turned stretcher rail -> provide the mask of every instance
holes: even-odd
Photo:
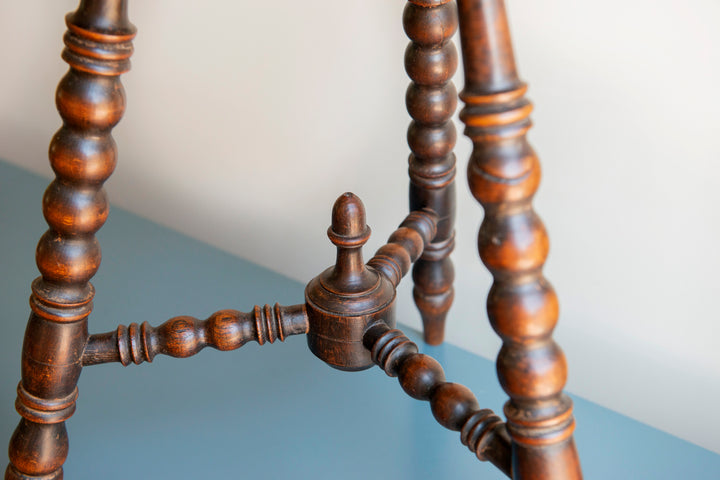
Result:
[[[145,361],[151,362],[158,353],[178,358],[186,358],[196,354],[206,347],[211,347],[224,351],[233,350],[241,347],[249,341],[255,341],[262,345],[267,342],[272,343],[276,340],[284,341],[287,336],[305,334],[309,330],[305,305],[282,306],[276,305],[255,306],[251,312],[242,312],[235,310],[219,310],[203,321],[189,316],[177,316],[157,327],[151,327],[147,321],[140,325],[133,323],[128,326],[121,325],[114,331],[90,336],[82,356],[82,366],[119,362],[126,366],[132,363],[139,364]]]
[[[489,409],[480,409],[476,398],[470,390],[461,384],[446,382],[444,372],[440,364],[432,357],[418,353],[418,346],[406,337],[401,330],[391,328],[383,322],[376,322],[366,330],[363,339],[364,346],[371,352],[371,359],[391,377],[397,376],[400,384],[404,391],[413,398],[430,402],[433,415],[440,424],[448,429],[461,432],[461,442],[469,448],[481,461],[489,461],[511,478],[511,443],[504,421]]]
[[[308,333],[309,327],[306,305],[281,306],[276,305],[255,306],[251,312],[242,312],[235,310],[219,310],[204,321],[190,316],[176,316],[155,328],[146,321],[141,324],[119,325],[116,330],[90,336],[83,351],[82,366],[118,362],[126,366],[133,363],[151,362],[156,355],[162,354],[177,358],[186,358],[196,354],[207,346],[224,351],[238,349],[251,340],[261,344],[278,340],[283,341],[288,336]],[[368,263],[396,286],[408,272],[411,264],[421,256],[425,247],[436,234],[438,218],[433,211],[426,209],[410,213]]]
[[[253,340],[261,344],[304,333],[311,352],[333,368],[355,372],[379,365],[389,376],[397,376],[404,391],[416,399],[428,401],[435,419],[444,427],[460,432],[461,441],[481,460],[489,461],[515,480],[581,480],[582,474],[573,438],[572,402],[563,392],[567,374],[565,357],[551,337],[558,318],[558,300],[541,271],[548,253],[548,236],[531,203],[540,179],[540,162],[526,139],[532,107],[517,73],[503,0],[454,0],[407,0],[402,24],[410,40],[405,56],[405,67],[411,82],[406,93],[406,107],[412,119],[408,132],[411,213],[369,262],[364,263],[362,249],[371,234],[361,200],[349,191],[334,204],[328,236],[337,249],[336,262],[307,283],[303,305],[254,307],[252,311],[220,310],[205,320],[179,315],[154,328],[147,322],[119,326],[112,332],[88,335],[94,288],[90,282],[100,265],[102,251],[95,235],[108,217],[108,202],[103,186],[117,164],[117,151],[111,132],[125,111],[125,96],[119,76],[129,70],[135,28],[128,19],[128,0],[81,0],[77,10],[68,15],[63,58],[71,67],[58,86],[56,102],[63,124],[50,143],[49,158],[56,177],[43,196],[43,213],[49,228],[38,244],[36,258],[41,277],[33,281],[16,408],[22,418],[10,440],[6,480],[61,480],[69,446],[65,422],[73,414],[78,394],[77,381],[84,366],[115,362],[123,364],[150,362],[159,354],[182,358],[193,356],[206,347],[232,351]],[[453,300],[454,267],[449,257],[454,247],[456,136],[453,118],[458,96],[451,80],[459,62],[452,38],[459,25],[465,77],[460,117],[474,146],[467,171],[470,190],[486,211],[478,237],[478,253],[494,278],[487,302],[488,319],[504,343],[496,361],[499,381],[510,399],[504,409],[507,421],[480,407],[473,393],[462,385],[446,382],[442,367],[394,327],[397,287],[412,266],[413,296],[422,318],[426,343],[441,344],[446,316]]]
[[[393,286],[397,287],[404,276],[409,272],[411,265],[419,259],[436,235],[439,218],[435,212],[426,208],[411,212],[390,236],[387,243],[378,249],[374,256],[369,260],[367,264],[383,274],[392,282]]]

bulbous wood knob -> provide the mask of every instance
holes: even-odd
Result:
[[[390,279],[363,263],[362,247],[369,238],[371,231],[366,222],[365,210],[361,200],[353,193],[345,193],[338,198],[333,207],[328,236],[337,249],[336,263],[311,281],[306,288],[306,306],[309,319],[308,346],[313,353],[331,366],[343,370],[362,370],[372,366],[372,359],[362,343],[363,333],[366,327],[379,319],[394,325],[394,310],[395,288]]]
[[[363,260],[362,248],[371,235],[371,229],[366,223],[366,215],[364,206],[360,198],[350,192],[346,192],[337,199],[332,210],[332,222],[327,232],[328,236],[337,249],[336,263],[332,271],[321,279],[324,287],[331,291],[340,294],[362,293],[370,290],[377,281],[377,276],[366,267]]]

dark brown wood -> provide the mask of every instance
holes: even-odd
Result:
[[[383,321],[372,324],[366,331],[363,338],[364,345],[371,353],[371,359],[391,377],[397,376],[400,384],[404,391],[413,398],[430,402],[432,412],[437,421],[446,428],[461,432],[461,442],[469,448],[481,461],[490,461],[507,475],[511,476],[511,454],[510,440],[502,420],[489,409],[480,409],[477,400],[470,390],[459,384],[446,382],[443,369],[437,361],[429,356],[418,353],[418,347],[399,330],[391,328]]]
[[[407,138],[412,153],[409,158],[409,172],[410,182],[409,195],[411,212],[429,207],[439,215],[437,235],[413,269],[414,290],[413,296],[422,318],[425,342],[435,345],[443,342],[445,321],[454,297],[453,283],[454,277],[453,265],[449,257],[454,247],[455,187],[456,160],[453,151],[456,139],[456,131],[452,118],[457,102],[457,93],[451,79],[457,69],[457,51],[451,39],[457,29],[457,10],[454,0],[410,0],[406,5],[403,18],[404,29],[411,41],[405,53],[405,68],[412,81],[407,90],[406,97],[407,110],[413,119],[408,129]]]
[[[366,266],[363,260],[362,247],[369,238],[371,231],[366,222],[365,209],[360,199],[352,193],[346,193],[337,199],[332,210],[332,222],[327,235],[337,248],[336,263],[309,282],[305,291],[305,297],[309,323],[307,338],[309,348],[316,356],[334,368],[350,371],[362,370],[370,367],[372,363],[362,344],[362,334],[365,328],[379,318],[394,319],[395,289],[387,277]]]
[[[468,178],[471,191],[486,211],[477,240],[480,256],[495,279],[488,296],[487,309],[490,322],[504,342],[497,359],[497,370],[500,383],[511,398],[505,407],[508,431],[513,443],[513,477],[520,480],[551,479],[580,479],[582,475],[572,435],[575,425],[572,413],[572,402],[562,391],[566,381],[567,369],[564,355],[551,336],[558,317],[558,300],[552,287],[542,274],[549,243],[543,223],[532,208],[532,200],[540,180],[540,167],[538,158],[526,139],[532,106],[524,96],[526,87],[517,76],[503,0],[458,0],[460,12],[460,30],[465,73],[465,86],[460,96],[466,104],[460,115],[466,126],[465,134],[473,141],[474,148],[468,167]]]
[[[394,287],[398,286],[401,280],[408,272],[411,265],[419,259],[425,249],[436,235],[438,218],[434,211],[424,210],[411,212],[401,224],[397,230],[391,234],[387,243],[379,249],[368,263],[368,265],[387,277],[392,283]]]
[[[424,247],[434,236],[437,226],[437,216],[431,211],[412,212],[391,236],[388,244],[380,248],[368,265],[363,262],[362,247],[370,237],[371,229],[367,226],[364,206],[359,198],[351,193],[345,193],[337,199],[332,210],[332,222],[327,234],[337,249],[336,263],[308,283],[305,294],[309,325],[307,339],[310,351],[334,368],[350,371],[362,370],[372,366],[372,361],[362,342],[363,334],[367,326],[380,319],[394,325],[395,288],[404,274],[409,270],[410,263],[421,255]]]
[[[124,114],[125,98],[119,76],[128,70],[135,28],[127,20],[125,0],[85,1],[66,20],[68,31],[64,38],[66,46],[62,56],[71,67],[58,86],[56,100],[64,124],[51,140],[49,156],[56,178],[46,190],[43,200],[43,212],[49,228],[37,246],[36,258],[41,277],[33,282],[30,304],[32,310],[26,331],[22,359],[22,380],[19,385],[16,409],[22,418],[10,441],[9,452],[10,462],[5,474],[6,479],[42,478],[46,480],[63,478],[62,466],[68,453],[68,439],[65,422],[73,413],[78,392],[76,385],[82,368],[81,357],[88,335],[87,319],[92,309],[94,290],[89,281],[100,266],[101,252],[95,235],[108,216],[108,203],[102,186],[115,167],[117,154],[111,131]]]
[[[480,256],[495,278],[487,302],[489,320],[504,342],[496,363],[500,383],[511,399],[505,406],[506,424],[490,410],[480,408],[474,395],[462,385],[447,382],[440,364],[424,354],[394,326],[396,288],[413,263],[414,297],[423,318],[425,341],[433,344],[442,342],[445,319],[453,299],[453,266],[449,256],[454,247],[455,185],[455,131],[451,118],[456,106],[456,90],[450,80],[457,66],[457,53],[450,39],[457,29],[458,15],[454,0],[408,0],[402,21],[410,40],[404,62],[411,82],[405,99],[412,121],[408,130],[411,213],[366,265],[361,251],[370,234],[361,200],[348,192],[334,204],[328,236],[337,249],[337,262],[307,284],[304,305],[255,307],[250,313],[222,309],[203,321],[187,316],[173,318],[156,328],[145,323],[119,326],[115,331],[89,336],[87,324],[95,291],[90,281],[100,265],[101,253],[95,234],[107,219],[108,205],[103,186],[115,167],[117,152],[110,132],[124,114],[125,98],[119,76],[128,70],[135,28],[128,21],[126,0],[82,0],[77,11],[68,15],[63,58],[71,67],[57,89],[57,106],[64,124],[51,141],[49,157],[56,176],[43,197],[43,213],[50,227],[37,246],[37,264],[42,276],[33,282],[16,407],[22,418],[10,441],[6,479],[61,479],[69,445],[65,421],[73,414],[78,394],[77,381],[83,366],[112,362],[139,364],[161,354],[185,358],[208,346],[221,350],[233,350],[252,340],[262,344],[305,332],[310,350],[327,364],[342,370],[361,370],[377,364],[390,376],[397,376],[404,391],[416,399],[429,401],[434,416],[443,427],[461,432],[461,441],[481,460],[490,461],[506,474],[520,480],[577,480],[582,477],[573,438],[572,403],[562,391],[566,378],[565,357],[551,337],[558,315],[557,296],[541,272],[549,249],[545,228],[531,206],[540,178],[539,161],[526,139],[531,105],[524,97],[526,89],[517,74],[502,0],[458,0],[466,83],[461,96],[467,105],[460,115],[474,146],[468,169],[469,189],[486,210],[478,241]]]
[[[128,326],[120,325],[115,331],[90,336],[82,356],[83,366],[114,362],[119,362],[124,366],[134,363],[151,362],[158,353],[178,358],[186,358],[196,354],[206,347],[211,347],[223,351],[235,350],[250,341],[255,341],[262,345],[267,342],[272,343],[277,340],[284,341],[288,336],[308,333],[307,315],[304,305],[282,306],[276,305],[255,306],[252,312],[247,313],[229,309],[216,312],[207,319],[202,320],[189,316],[174,317],[158,327],[152,327],[147,321],[141,324],[133,323]]]

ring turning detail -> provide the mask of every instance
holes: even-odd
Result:
[[[31,312],[26,331],[22,357],[22,379],[19,387],[16,408],[22,419],[10,440],[9,452],[10,462],[5,474],[6,479],[41,478],[45,480],[61,479],[69,446],[65,422],[74,412],[78,381],[82,368],[82,351],[88,336],[88,317],[91,312],[94,289],[90,281],[99,268],[102,253],[95,235],[108,217],[108,203],[103,185],[115,168],[118,153],[110,131],[122,118],[125,108],[125,97],[119,75],[128,70],[135,28],[128,20],[125,1],[97,1],[85,0],[76,12],[65,17],[69,32],[64,37],[66,47],[61,56],[71,66],[57,87],[56,105],[64,124],[52,138],[49,150],[50,163],[56,176],[45,192],[42,203],[43,213],[49,227],[36,246],[36,262],[41,275],[32,285]]]
[[[43,196],[42,209],[49,228],[37,244],[36,259],[40,275],[31,285],[30,313],[23,345],[21,376],[15,406],[21,420],[10,440],[6,480],[60,480],[70,447],[65,424],[75,412],[81,369],[105,363],[150,363],[159,354],[186,359],[209,347],[224,351],[238,349],[252,340],[261,345],[304,333],[310,352],[335,369],[359,372],[377,365],[389,376],[397,377],[402,389],[413,398],[429,402],[432,415],[443,427],[460,433],[460,441],[480,460],[488,462],[515,480],[580,480],[582,475],[573,437],[575,423],[570,399],[563,393],[567,372],[565,357],[551,336],[558,318],[558,298],[541,272],[548,252],[548,236],[531,203],[540,179],[539,160],[525,138],[532,106],[525,98],[526,86],[517,77],[503,0],[408,0],[401,21],[410,41],[405,53],[405,69],[411,80],[404,99],[412,120],[408,129],[410,213],[366,264],[361,250],[372,234],[361,199],[349,192],[335,200],[327,233],[336,250],[336,262],[307,283],[302,304],[254,306],[249,312],[221,309],[205,320],[179,315],[154,328],[149,322],[124,324],[109,332],[90,335],[88,323],[95,291],[90,281],[100,267],[101,251],[95,235],[108,218],[108,201],[103,185],[117,165],[117,148],[110,132],[125,113],[125,94],[119,76],[129,70],[135,29],[127,18],[128,0],[81,0],[77,10],[66,17],[63,58],[71,67],[58,86],[56,100],[63,124],[50,142],[49,157],[55,176]],[[459,62],[452,38],[459,26],[466,83],[460,97],[466,104],[460,115],[474,147],[467,170],[470,191],[486,211],[478,237],[479,255],[495,279],[487,299],[487,316],[504,343],[496,359],[499,382],[510,398],[503,409],[507,422],[492,411],[481,407],[472,392],[461,384],[446,382],[443,368],[396,328],[396,288],[412,269],[413,296],[422,318],[425,342],[434,345],[443,341],[445,320],[454,298],[454,268],[450,256],[455,244],[455,128],[452,120],[458,97],[451,79]]]
[[[422,319],[425,342],[434,345],[442,343],[444,337],[445,321],[454,298],[454,268],[450,256],[454,248],[455,195],[456,157],[453,151],[456,140],[456,129],[452,119],[457,103],[457,92],[451,79],[456,71],[458,60],[456,48],[452,38],[457,30],[458,17],[454,0],[408,0],[403,15],[403,26],[410,41],[405,53],[405,69],[411,80],[406,93],[407,110],[412,119],[407,132],[407,139],[411,152],[409,159],[409,189],[410,211],[429,208],[439,215],[437,234],[413,268],[413,297]]]
[[[532,107],[524,95],[528,87],[518,79],[503,0],[459,0],[461,35],[466,84],[460,96],[466,105],[459,116],[466,125],[465,132],[474,145],[467,171],[470,191],[486,212],[477,238],[480,257],[495,279],[486,300],[490,324],[504,342],[497,358],[497,373],[501,385],[510,398],[504,409],[508,420],[507,427],[513,446],[513,471],[517,478],[549,478],[561,480],[576,480],[582,477],[573,437],[574,423],[571,400],[563,392],[567,374],[566,361],[562,351],[551,337],[558,318],[558,300],[554,290],[541,272],[550,246],[544,225],[532,207],[532,200],[540,181],[540,162],[525,136],[531,125],[529,117]]]
[[[400,330],[392,329],[384,322],[377,322],[367,329],[363,338],[365,346],[371,353],[372,360],[391,377],[397,376],[401,386],[406,393],[415,399],[429,401],[433,415],[440,424],[450,430],[461,431],[461,442],[469,448],[481,461],[489,461],[507,475],[511,476],[510,440],[501,418],[488,409],[480,409],[477,400],[470,390],[459,384],[446,382],[444,372],[439,363],[431,357],[418,353],[418,346],[409,340]]]

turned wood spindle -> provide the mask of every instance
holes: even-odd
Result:
[[[487,299],[487,311],[492,326],[504,342],[496,361],[500,383],[510,398],[505,407],[508,431],[513,443],[513,474],[516,479],[579,479],[582,475],[572,435],[574,424],[571,401],[563,392],[567,373],[565,357],[551,336],[558,317],[558,303],[555,291],[541,273],[550,245],[542,222],[533,209],[532,200],[540,181],[540,167],[538,158],[526,139],[526,134],[531,125],[529,118],[532,106],[524,96],[526,87],[517,76],[503,0],[458,0],[460,15],[460,29],[466,84],[460,96],[466,104],[460,115],[466,126],[465,132],[474,145],[467,172],[470,189],[486,212],[477,239],[481,259],[493,275],[494,281]]]
[[[262,345],[267,342],[272,344],[277,340],[284,341],[288,336],[308,333],[307,316],[304,305],[282,306],[276,305],[255,306],[252,312],[243,312],[228,309],[216,312],[207,319],[202,320],[189,316],[175,317],[157,327],[152,327],[147,321],[141,324],[133,323],[128,326],[120,325],[115,331],[90,336],[82,358],[83,366],[112,362],[119,362],[124,366],[134,363],[152,362],[155,355],[162,354],[177,358],[186,358],[196,354],[206,347],[210,347],[223,351],[238,349],[251,340]]]
[[[412,397],[429,402],[435,419],[446,428],[460,432],[461,442],[482,460],[491,462],[507,475],[520,480],[580,480],[582,475],[573,438],[574,422],[571,400],[563,393],[567,372],[564,354],[551,338],[558,316],[558,297],[541,272],[548,253],[548,237],[531,204],[540,180],[540,163],[526,139],[532,105],[525,98],[526,87],[517,76],[503,0],[457,0],[466,81],[461,97],[467,105],[460,114],[474,147],[467,171],[470,190],[486,211],[478,237],[479,256],[495,278],[487,299],[488,317],[504,343],[497,357],[497,374],[510,399],[505,406],[506,423],[488,409],[480,409],[476,398],[465,386],[447,382],[442,367],[395,328],[395,289],[413,263],[414,298],[423,319],[425,341],[432,344],[442,343],[446,316],[453,300],[453,265],[449,257],[454,247],[455,187],[455,129],[451,119],[457,103],[452,77],[457,66],[457,53],[451,39],[458,26],[458,11],[453,0],[408,0],[403,17],[404,28],[411,41],[405,53],[405,68],[411,80],[405,100],[412,121],[408,129],[410,214],[366,265],[361,251],[370,234],[361,200],[348,192],[335,201],[328,236],[337,249],[336,262],[306,285],[304,305],[255,307],[251,313],[222,309],[203,321],[189,316],[175,317],[155,328],[145,323],[119,326],[115,331],[89,336],[87,327],[95,290],[90,281],[100,266],[101,252],[95,235],[108,217],[108,204],[103,185],[115,168],[117,153],[111,131],[124,114],[125,98],[119,75],[129,71],[135,27],[128,21],[126,0],[81,0],[78,9],[67,16],[62,57],[71,67],[58,86],[55,100],[64,124],[51,140],[48,158],[56,177],[43,196],[43,213],[49,227],[37,245],[36,260],[41,276],[32,283],[31,308],[23,346],[21,380],[17,388],[16,410],[22,417],[10,440],[6,480],[61,480],[69,445],[65,421],[74,413],[78,394],[77,383],[83,366],[112,362],[140,364],[162,354],[185,359],[208,347],[231,351],[250,341],[269,342],[305,332],[310,350],[333,368],[356,371],[378,364],[389,376],[397,376],[402,389]]]
[[[371,353],[371,359],[391,377],[397,376],[400,384],[404,391],[413,398],[430,402],[431,410],[437,422],[448,429],[461,432],[461,442],[482,461],[489,461],[510,477],[511,466],[510,453],[510,441],[501,418],[488,409],[480,409],[476,398],[468,388],[460,384],[446,382],[444,372],[440,364],[432,357],[418,353],[418,347],[399,330],[390,328],[387,324],[381,321],[370,326],[365,333],[363,340],[365,346]]]
[[[411,212],[395,231],[391,234],[386,244],[379,248],[373,257],[367,264],[386,276],[392,283],[394,287],[398,286],[403,277],[409,272],[411,264],[418,260],[436,234],[438,218],[436,214],[430,210],[424,210]]]
[[[66,47],[61,56],[71,67],[59,84],[56,94],[57,107],[64,124],[51,140],[48,158],[57,177],[46,190],[43,200],[43,213],[49,228],[37,245],[36,260],[41,276],[32,283],[31,312],[24,340],[22,359],[22,380],[19,385],[16,409],[22,418],[10,441],[9,451],[10,463],[4,476],[9,480],[36,478],[57,480],[63,477],[62,467],[68,452],[68,439],[65,422],[73,413],[78,392],[76,385],[82,368],[81,357],[88,335],[87,319],[92,309],[94,290],[89,281],[97,271],[102,256],[95,234],[108,218],[108,203],[102,186],[115,168],[117,152],[110,130],[121,120],[125,107],[125,97],[119,76],[128,70],[135,28],[128,22],[126,1],[121,0],[82,0],[77,11],[66,16],[68,30],[64,38]]]
[[[435,345],[443,342],[445,320],[454,298],[454,267],[449,257],[454,247],[455,187],[456,160],[453,151],[456,139],[456,131],[452,118],[457,102],[457,92],[451,80],[457,68],[457,52],[451,38],[457,30],[457,8],[453,0],[410,0],[406,5],[403,17],[404,29],[411,41],[405,53],[405,68],[412,81],[407,89],[406,104],[408,112],[412,118],[407,134],[408,143],[412,153],[409,158],[409,172],[410,182],[409,195],[411,211],[430,208],[439,215],[437,234],[413,269],[414,290],[413,297],[422,317],[425,342]]]

